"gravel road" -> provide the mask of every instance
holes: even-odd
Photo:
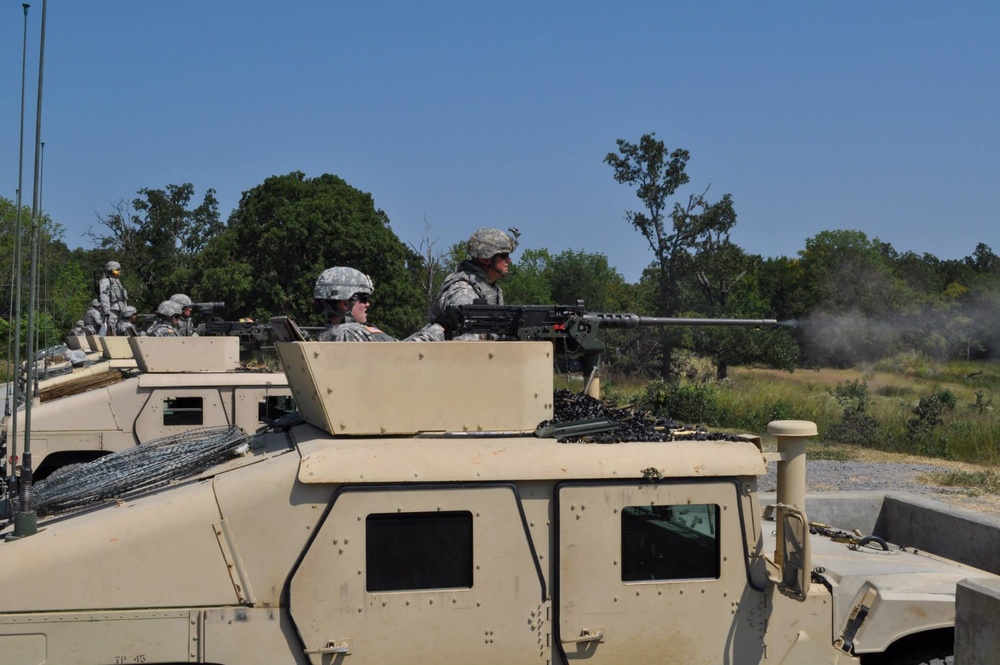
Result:
[[[807,460],[807,491],[902,491],[931,496],[938,493],[940,489],[917,481],[918,477],[925,474],[951,471],[948,467],[928,464],[887,462],[877,463],[853,461]],[[759,485],[761,491],[772,492],[776,490],[776,463],[770,463],[767,476],[761,478]]]
[[[913,462],[883,462],[815,460],[807,459],[807,492],[843,491],[908,492],[974,510],[995,515],[1000,514],[1000,496],[974,493],[969,488],[936,486],[918,480],[922,475],[954,471],[953,466]],[[776,492],[776,463],[769,463],[767,476],[760,476],[759,487],[760,492]]]

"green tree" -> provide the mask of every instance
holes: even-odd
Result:
[[[312,308],[313,289],[317,276],[327,268],[338,265],[350,266],[369,274],[376,285],[370,319],[390,333],[399,336],[413,331],[424,323],[423,297],[413,277],[420,258],[392,232],[387,215],[375,206],[372,196],[355,188],[331,173],[308,179],[301,171],[272,177],[245,193],[229,218],[227,230],[209,242],[198,263],[200,277],[196,294],[226,294],[230,316],[251,315],[261,318],[285,313],[301,323],[323,324]]]
[[[200,204],[190,207],[194,192],[193,184],[185,183],[181,185],[167,185],[165,189],[142,189],[131,203],[120,201],[108,215],[98,215],[98,221],[106,230],[105,236],[90,232],[90,236],[104,252],[99,256],[119,261],[123,267],[123,281],[129,291],[130,301],[140,309],[152,310],[160,302],[176,292],[189,292],[194,275],[195,258],[224,227],[219,218],[218,205],[213,188],[207,190]],[[98,274],[104,269],[101,264],[93,267]]]
[[[79,259],[81,252],[70,252],[62,241],[63,228],[43,212],[41,216],[38,243],[38,269],[37,310],[36,349],[60,343],[65,332],[77,319],[81,318],[86,308],[85,303],[92,298],[90,285]],[[16,204],[0,196],[0,269],[5,276],[2,289],[2,318],[6,320],[4,326],[4,343],[0,355],[13,357],[12,340],[8,343],[6,334],[12,332],[9,323],[14,317],[15,302],[14,249],[16,238]],[[29,207],[21,207],[21,351],[23,355],[27,339],[25,328],[29,304],[32,215]]]
[[[610,265],[605,254],[570,250],[565,250],[549,260],[546,271],[551,289],[553,301],[559,304],[574,304],[581,299],[588,309],[594,311],[620,311],[631,304],[622,300],[626,299],[625,281],[622,275]]]
[[[712,238],[695,257],[696,272],[703,299],[697,313],[716,318],[772,318],[769,301],[762,297],[756,277],[756,269],[761,257],[748,255],[730,240],[727,231],[712,234]],[[786,329],[734,327],[705,327],[689,331],[693,348],[698,353],[712,357],[716,366],[716,379],[727,379],[729,366],[735,364],[763,364],[787,370],[793,369],[798,357],[798,346]]]
[[[732,208],[731,196],[726,195],[719,203],[711,204],[704,198],[707,191],[689,196],[684,200],[671,202],[678,189],[690,181],[685,169],[690,156],[687,150],[679,149],[669,152],[664,143],[656,139],[654,134],[644,134],[636,145],[621,139],[617,139],[618,153],[608,153],[604,161],[612,167],[616,181],[633,187],[645,210],[626,212],[626,219],[647,241],[654,256],[653,266],[657,285],[657,315],[672,316],[677,312],[682,281],[689,275],[692,265],[692,256],[714,230],[730,230],[735,222],[735,213],[728,214]],[[678,339],[670,330],[662,335],[663,344],[660,373],[664,379],[670,376],[671,352]]]
[[[543,305],[554,304],[552,294],[552,287],[549,281],[549,268],[551,257],[546,249],[537,250],[529,249],[524,249],[517,257],[508,274],[500,283],[504,293],[504,300],[506,304],[517,305]]]
[[[802,268],[805,279],[800,283],[813,307],[836,313],[855,311],[874,316],[891,312],[902,299],[900,284],[893,276],[887,262],[883,243],[877,239],[869,239],[864,232],[854,230],[822,231],[806,241],[805,249],[800,252]]]

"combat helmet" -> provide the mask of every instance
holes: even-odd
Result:
[[[101,303],[99,299],[93,299],[91,303],[91,307],[100,307]]]
[[[109,261],[106,265],[106,272],[120,271],[121,267],[120,263],[116,261]]]
[[[137,313],[137,309],[132,306],[125,306],[121,311],[123,318],[128,319],[133,315]]]
[[[374,290],[373,280],[367,275],[355,269],[348,267],[337,266],[324,270],[318,278],[314,288],[314,298],[318,300],[347,300],[357,293],[372,294]]]
[[[470,258],[483,259],[490,259],[497,254],[504,253],[512,253],[518,245],[519,230],[515,228],[510,228],[508,233],[496,228],[484,227],[474,231],[467,244],[467,251]]]
[[[170,300],[178,304],[183,308],[192,306],[192,299],[188,296],[184,294],[175,294],[170,297]]]
[[[160,303],[156,310],[157,314],[164,317],[169,318],[173,316],[178,316],[181,314],[182,310],[181,306],[172,300],[167,300]]]

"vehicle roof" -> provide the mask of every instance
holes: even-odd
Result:
[[[629,479],[642,478],[651,467],[663,477],[707,478],[714,477],[755,476],[766,473],[766,465],[759,449],[751,442],[711,441],[687,442],[649,442],[606,444],[559,443],[556,439],[525,437],[479,437],[475,435],[445,437],[393,438],[334,437],[310,425],[302,425],[292,431],[302,456],[298,476],[302,483],[411,482],[491,482],[515,480],[556,480]]]

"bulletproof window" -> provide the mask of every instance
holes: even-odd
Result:
[[[165,399],[163,406],[163,426],[199,426],[203,424],[203,397],[179,397]]]
[[[674,505],[629,506],[622,510],[622,580],[627,582],[716,578],[720,577],[720,536],[718,532],[719,506],[714,504],[680,504]]]
[[[366,522],[366,587],[369,592],[459,588],[472,588],[473,579],[472,514],[466,511],[446,512],[417,512],[368,515]]]
[[[282,416],[295,412],[297,408],[293,397],[289,396],[269,396],[258,403],[258,422],[272,421]]]

